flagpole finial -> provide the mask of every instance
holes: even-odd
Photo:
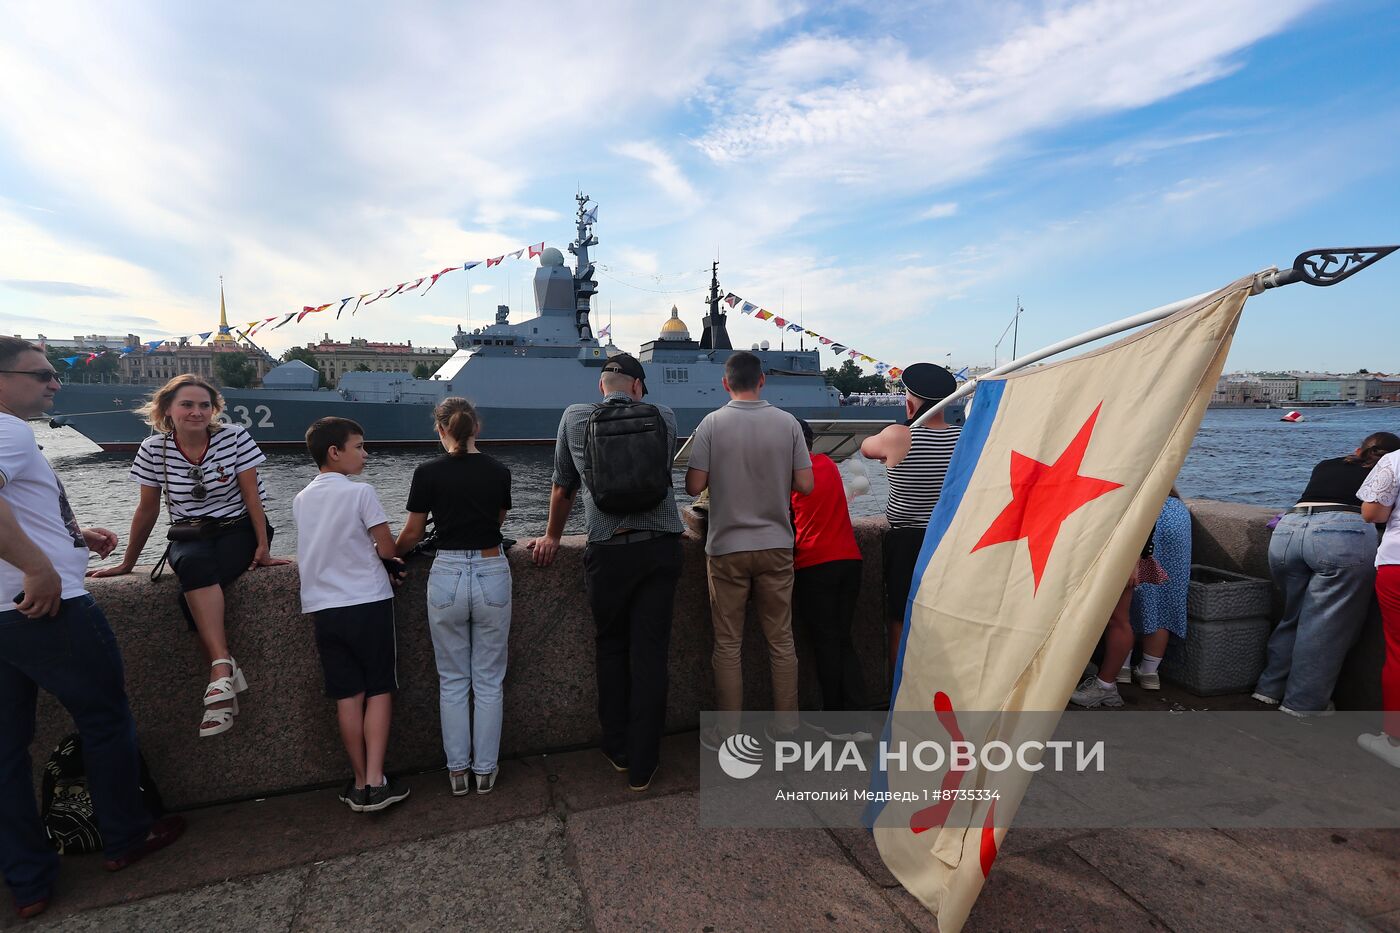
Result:
[[[1315,249],[1298,255],[1290,268],[1282,271],[1275,269],[1260,274],[1256,279],[1257,291],[1302,282],[1322,288],[1337,284],[1399,249],[1400,245],[1377,246]]]

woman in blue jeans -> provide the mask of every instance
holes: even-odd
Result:
[[[423,537],[429,513],[434,519],[438,550],[427,582],[428,617],[440,682],[440,717],[452,794],[460,796],[470,792],[469,774],[474,774],[477,794],[490,793],[496,783],[503,708],[502,686],[506,670],[511,611],[512,582],[508,560],[503,551],[501,527],[511,502],[509,469],[475,447],[481,420],[468,400],[451,396],[434,409],[435,428],[447,454],[416,467],[410,486],[407,520],[397,542],[399,555],[407,554]]]
[[[1378,535],[1375,527],[1363,520],[1356,492],[1381,456],[1400,448],[1400,437],[1385,431],[1368,436],[1351,455],[1318,463],[1298,503],[1281,518],[1272,535],[1269,548],[1270,574],[1285,596],[1283,616],[1268,642],[1266,665],[1252,698],[1294,716],[1320,715],[1331,710],[1330,699],[1343,662],[1367,617],[1374,587]]]

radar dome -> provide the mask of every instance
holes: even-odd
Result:
[[[556,267],[564,265],[564,257],[560,250],[554,247],[546,247],[542,252],[540,256],[540,262],[541,266],[548,267],[552,266]]]
[[[770,349],[770,341],[766,340],[762,340],[760,346],[763,351],[766,351]]]

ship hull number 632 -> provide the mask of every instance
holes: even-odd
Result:
[[[238,424],[245,428],[271,428],[275,426],[271,416],[270,408],[266,405],[256,405],[251,413],[246,405],[232,405],[222,415],[224,420]],[[257,418],[256,422],[252,419]]]

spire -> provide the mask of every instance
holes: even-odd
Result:
[[[231,336],[231,332],[227,320],[223,283],[222,276],[220,276],[220,322],[217,335],[212,342],[215,344],[236,344],[235,339]]]

